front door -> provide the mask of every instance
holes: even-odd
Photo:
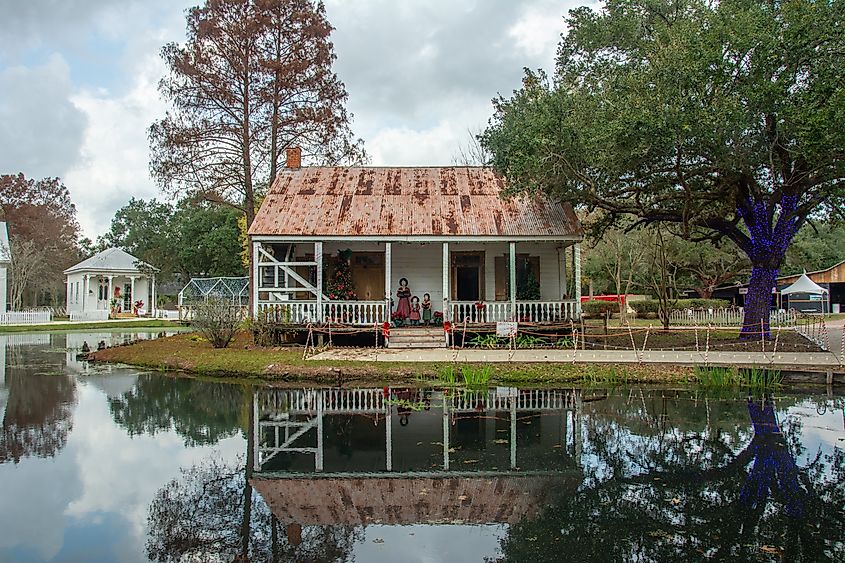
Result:
[[[475,302],[484,300],[484,252],[457,252],[452,254],[452,299],[458,301],[471,301]]]
[[[385,297],[385,276],[384,253],[374,252],[353,252],[351,260],[351,278],[358,299],[365,301],[382,301]]]

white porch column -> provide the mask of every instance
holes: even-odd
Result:
[[[576,314],[580,319],[581,307],[581,248],[579,242],[573,245],[574,260],[575,292],[575,310]]]
[[[113,280],[114,276],[110,275],[108,277],[108,292],[107,301],[107,309],[109,312],[109,317],[111,313],[111,302],[113,298]],[[83,309],[84,311],[84,304]]]
[[[559,293],[562,300],[567,298],[568,294],[568,286],[566,262],[566,247],[561,246],[557,248],[559,267]]]
[[[516,255],[515,242],[509,242],[509,298],[511,306],[511,320],[517,320],[516,301],[516,296],[517,292],[516,283]]]
[[[135,276],[130,276],[130,311],[134,313],[134,303],[136,302],[135,287]]]
[[[82,305],[82,311],[85,311],[86,300],[88,291],[90,276],[89,274],[85,274],[83,277]]]
[[[316,286],[317,316],[318,322],[323,322],[324,317],[323,312],[322,295],[323,279],[323,243],[318,241],[314,243],[314,253],[316,265]]]
[[[252,253],[252,317],[256,319],[259,309],[258,299],[260,280],[260,269],[258,265],[261,259],[259,250],[261,246],[259,242],[252,242]]]
[[[157,301],[156,282],[156,278],[153,274],[150,279],[150,285],[151,283],[150,291],[151,295],[150,300],[149,309],[151,312],[153,318],[156,318],[157,314]]]
[[[381,321],[389,321],[392,310],[391,304],[392,290],[392,246],[391,242],[385,242],[385,282],[384,280],[385,293],[386,318]]]
[[[443,297],[443,311],[444,321],[448,320],[452,320],[452,316],[450,308],[450,281],[449,283],[450,273],[449,246],[449,242],[443,242],[442,271],[443,289],[442,287]]]

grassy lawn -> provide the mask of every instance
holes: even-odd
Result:
[[[452,364],[424,363],[325,361],[302,360],[302,348],[291,347],[269,348],[255,347],[249,334],[241,332],[227,349],[215,349],[206,341],[193,334],[182,334],[108,349],[94,353],[94,360],[121,363],[165,371],[179,371],[195,375],[234,378],[255,378],[280,382],[313,381],[329,384],[373,383],[423,383],[437,380],[442,370]],[[489,364],[491,384],[518,384],[522,385],[560,383],[649,383],[688,382],[692,373],[691,369],[678,367],[590,365],[554,364]]]
[[[33,332],[72,330],[105,329],[148,328],[172,328],[181,326],[180,323],[166,320],[156,319],[145,319],[143,320],[109,321],[107,322],[84,322],[74,323],[66,322],[35,325],[0,326],[0,333],[10,333]]]

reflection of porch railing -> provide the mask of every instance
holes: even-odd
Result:
[[[330,322],[337,324],[360,325],[370,325],[387,321],[386,306],[385,301],[330,301],[322,303],[322,315],[318,315],[318,306],[316,301],[287,301],[285,302],[259,302],[258,307],[259,314],[269,322],[301,324],[311,323]]]
[[[465,318],[472,323],[489,323],[514,320],[521,322],[556,322],[568,320],[576,317],[576,300],[567,300],[563,301],[516,301],[516,314],[511,314],[511,302],[487,302],[483,303],[467,302],[452,302],[453,319],[456,322],[462,322]]]

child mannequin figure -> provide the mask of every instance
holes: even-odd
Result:
[[[425,293],[421,304],[422,312],[422,318],[423,324],[427,326],[431,324],[432,314],[432,305],[429,293]]]
[[[409,316],[411,325],[415,326],[420,324],[420,318],[421,320],[420,311],[420,302],[419,297],[415,296],[411,300],[411,311]]]

